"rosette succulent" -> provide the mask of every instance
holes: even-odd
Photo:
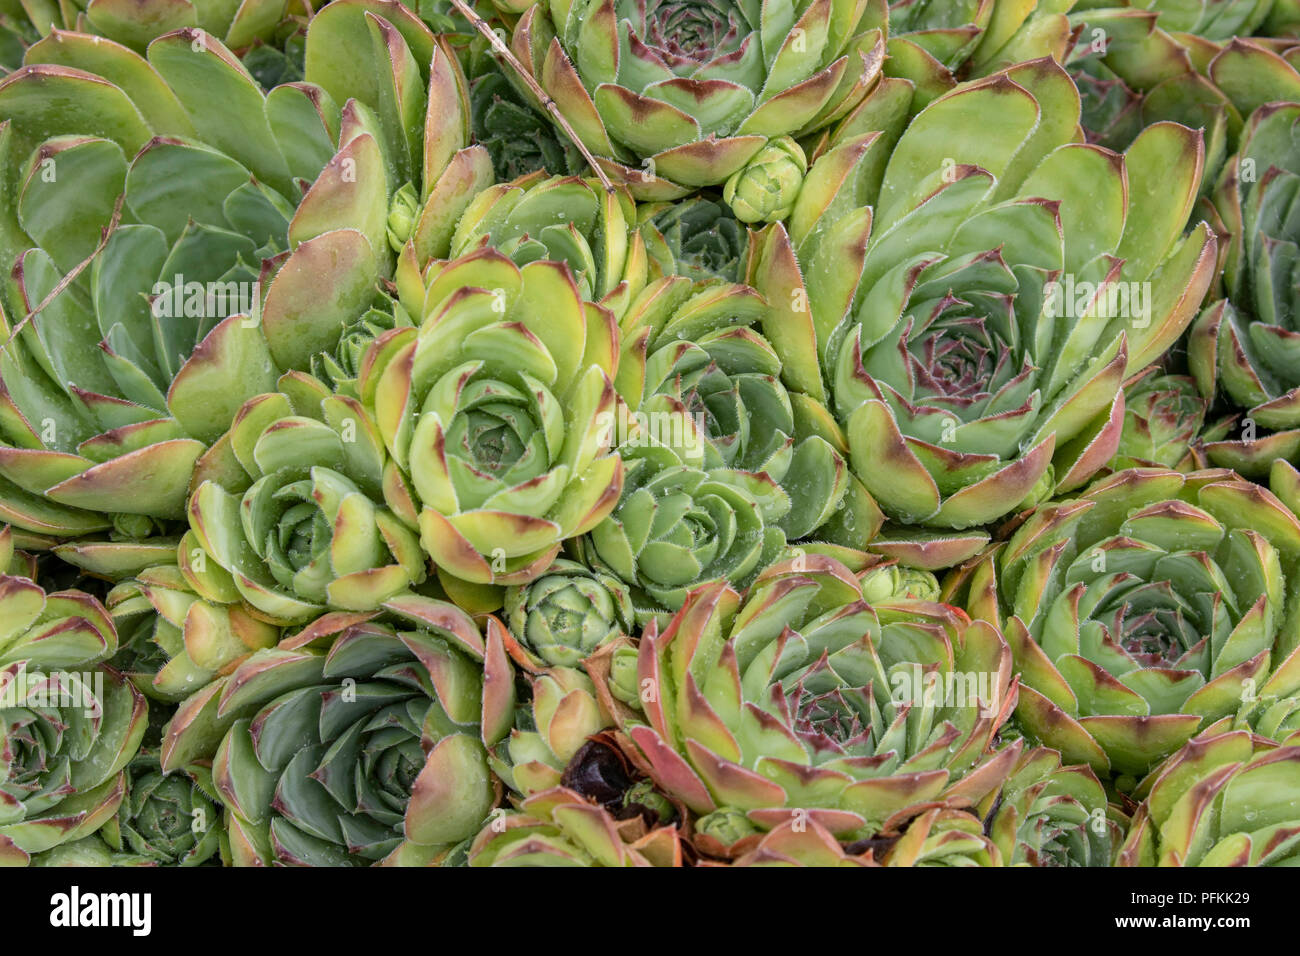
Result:
[[[1288,696],[1265,695],[1252,697],[1243,702],[1242,707],[1227,725],[1220,723],[1204,731],[1203,736],[1208,736],[1213,730],[1245,729],[1272,740],[1280,740],[1300,731],[1300,697],[1293,694]]]
[[[222,822],[222,812],[208,772],[202,768],[194,768],[192,773],[162,774],[156,753],[142,750],[127,768],[127,794],[116,816],[97,835],[117,854],[129,854],[134,860],[155,865],[187,867],[219,862],[228,854]]]
[[[627,473],[623,495],[611,514],[593,528],[582,546],[584,555],[632,588],[633,601],[638,609],[679,609],[692,589],[707,583],[734,581],[741,587],[779,554],[787,542],[779,521],[791,512],[791,498],[769,474],[725,468],[708,470],[705,457],[706,439],[686,413],[670,410],[657,420],[663,430],[636,430],[619,448]]]
[[[135,754],[145,731],[146,704],[139,692],[121,677],[101,667],[79,672],[33,670],[18,664],[0,668],[0,727],[4,733],[0,789],[0,864],[25,865],[36,855],[92,834],[112,818],[125,796],[126,784],[123,769]]]
[[[859,575],[863,596],[871,604],[903,598],[937,602],[940,597],[940,585],[934,574],[928,571],[902,566],[893,561],[869,568]]]
[[[1184,328],[1211,275],[1213,240],[1202,226],[1183,239],[1184,224],[1200,178],[1200,146],[1196,133],[1171,123],[1149,127],[1123,156],[1077,144],[1078,94],[1059,66],[1040,61],[1016,68],[938,100],[913,121],[890,159],[877,201],[859,291],[838,345],[829,343],[836,409],[845,419],[855,470],[886,513],[897,520],[958,529],[992,521],[1055,490],[1074,489],[1110,459],[1121,427],[1119,388],[1127,370],[1159,354]],[[983,108],[1023,110],[1009,136],[989,135]],[[1097,221],[1097,196],[1107,194],[1108,222]]]
[[[357,383],[366,353],[375,339],[397,327],[410,325],[410,319],[402,311],[381,307],[385,304],[380,302],[343,327],[337,344],[332,352],[320,352],[312,356],[310,373],[333,393],[352,398],[359,398]]]
[[[933,102],[910,124],[891,154],[881,154],[884,133],[867,135],[819,158],[829,181],[856,154],[857,185],[831,190],[805,187],[788,226],[771,226],[755,262],[754,281],[785,325],[786,378],[833,409],[845,427],[853,471],[890,519],[907,527],[885,529],[885,552],[920,567],[943,568],[972,555],[987,539],[978,528],[1058,491],[1079,487],[1112,457],[1122,428],[1122,382],[1167,349],[1187,325],[1213,274],[1215,240],[1204,223],[1183,234],[1199,184],[1201,147],[1197,133],[1172,123],[1154,124],[1122,155],[1079,143],[1079,93],[1057,63],[1040,59],[965,85]],[[871,205],[844,211],[845,199]],[[990,117],[1006,124],[993,133]]]
[[[357,400],[328,393],[322,384],[301,373],[281,380],[282,391],[251,398],[239,411],[218,450],[235,461],[217,464],[215,452],[201,463],[189,505],[191,529],[202,555],[228,573],[241,599],[265,619],[285,624],[305,623],[325,609],[370,610],[425,579],[427,559],[420,548],[416,531],[383,505],[384,472],[389,465],[379,431]]]
[[[177,549],[177,563],[151,567],[112,588],[105,601],[120,636],[120,650],[111,662],[149,698],[173,704],[189,696],[219,674],[229,672],[254,651],[276,645],[282,629],[265,621],[262,615],[242,600],[232,577],[215,562],[207,562],[203,550],[193,535],[187,535]]]
[[[1116,863],[1121,866],[1295,866],[1300,848],[1300,818],[1295,805],[1295,794],[1300,784],[1300,741],[1292,735],[1278,744],[1239,730],[1195,738],[1145,781],[1140,795],[1144,798],[1134,817],[1132,828]]]
[[[1208,723],[1235,712],[1248,696],[1292,694],[1300,682],[1295,599],[1300,556],[1300,521],[1282,499],[1228,471],[1177,472],[1135,468],[1103,478],[1078,497],[1040,506],[1007,542],[990,550],[952,587],[975,617],[1001,625],[1014,654],[1022,685],[1016,720],[1027,735],[1060,752],[1065,762],[1089,764],[1101,773],[1143,775]],[[1286,502],[1295,502],[1296,471],[1280,461],[1273,485]]]
[[[240,402],[273,386],[280,369],[305,367],[312,352],[332,347],[340,325],[366,305],[378,269],[354,204],[357,184],[338,181],[327,172],[339,137],[351,140],[336,159],[340,164],[372,138],[320,88],[291,83],[264,95],[234,57],[215,40],[191,28],[152,41],[147,60],[123,46],[81,34],[53,34],[27,51],[27,65],[0,83],[0,147],[6,159],[0,204],[11,224],[0,243],[6,276],[0,314],[0,512],[24,532],[67,539],[108,530],[129,542],[158,531],[157,523],[182,518],[191,475],[206,446],[221,435]],[[128,550],[121,560],[129,573],[140,560]]]
[[[1078,33],[1078,41],[1065,60],[1084,98],[1082,124],[1090,141],[1116,149],[1125,149],[1147,124],[1166,120],[1201,129],[1205,138],[1205,174],[1201,191],[1209,192],[1242,130],[1242,117],[1254,107],[1245,103],[1272,86],[1271,98],[1292,98],[1287,81],[1278,82],[1277,68],[1285,63],[1267,52],[1236,40],[1225,46],[1175,28],[1168,11],[1122,6],[1094,8],[1083,5],[1069,16]],[[1262,83],[1247,77],[1261,71],[1268,75]],[[1196,4],[1188,4],[1183,12],[1192,12]]]
[[[880,513],[860,482],[850,474],[845,457],[845,439],[825,408],[782,382],[783,359],[778,329],[770,341],[763,333],[769,329],[767,303],[750,287],[713,281],[694,284],[683,277],[667,277],[650,284],[621,319],[623,352],[616,384],[629,409],[626,443],[635,447],[645,435],[663,434],[685,460],[700,459],[707,475],[731,484],[748,485],[762,504],[764,523],[775,522],[789,540],[816,534],[853,546],[864,546],[881,523]],[[629,447],[627,460],[644,460]],[[679,536],[682,530],[665,525],[663,529]]]
[[[515,640],[528,651],[535,666],[574,667],[605,643],[633,630],[634,610],[627,586],[611,574],[568,559],[559,559],[533,582],[508,588],[504,599],[506,621]]]
[[[1128,820],[1108,802],[1106,791],[1094,772],[1087,765],[1063,766],[1059,753],[1040,746],[1023,752],[1003,787],[991,800],[985,815],[989,833],[1010,865],[1109,867],[1123,839]]]
[[[401,307],[418,321],[418,328],[399,328],[375,340],[359,388],[393,460],[384,475],[384,494],[395,514],[418,525],[422,545],[444,576],[482,584],[524,584],[549,568],[564,540],[586,533],[615,508],[623,481],[623,465],[611,446],[616,395],[611,380],[617,365],[617,329],[608,310],[583,301],[573,274],[564,263],[538,259],[520,267],[490,247],[449,262],[432,264],[423,276],[398,274]]]
[[[226,813],[232,858],[236,865],[422,865],[442,857],[455,845],[477,833],[497,799],[484,748],[506,736],[514,716],[514,680],[496,619],[489,620],[486,639],[466,614],[451,604],[406,594],[387,603],[384,615],[334,612],[323,616],[276,648],[257,652],[230,674],[183,703],[165,731],[162,756],[164,769],[180,767],[213,750],[211,776]]]
[[[1115,470],[1133,467],[1161,467],[1185,472],[1207,467],[1202,444],[1222,437],[1231,426],[1231,422],[1219,422],[1206,429],[1205,420],[1208,404],[1199,394],[1195,381],[1187,376],[1151,374],[1158,370],[1154,367],[1127,384],[1125,391],[1125,418],[1116,455],[1108,465]]]
[[[613,725],[589,677],[577,668],[559,666],[538,670],[520,646],[506,636],[505,650],[531,674],[531,698],[518,712],[511,734],[490,752],[490,767],[511,789],[516,812],[497,810],[469,848],[468,863],[475,866],[561,865],[566,866],[681,866],[681,844],[675,824],[675,810],[643,780],[638,783],[626,758],[602,734]]]
[[[261,49],[263,44],[281,45],[293,35],[300,14],[310,12],[291,0],[253,0],[235,5],[217,3],[212,0],[167,0],[145,4],[116,2],[112,0],[73,0],[64,4],[11,1],[0,5],[0,72],[20,68],[26,48],[57,31],[72,31],[108,39],[143,54],[149,42],[162,35],[186,28],[199,28],[226,47],[241,54],[252,48]]]
[[[515,25],[511,46],[522,67],[534,77],[605,172],[626,182],[640,198],[673,199],[685,194],[687,187],[719,185],[748,163],[769,141],[787,135],[798,137],[830,125],[850,110],[877,79],[883,57],[884,5],[863,0],[801,0],[774,7],[751,2],[670,0],[581,0],[531,5]]]
[[[0,579],[0,666],[21,665],[52,669],[93,665],[112,656],[118,649],[118,636],[110,616],[99,601],[82,591],[72,590],[48,593],[30,577],[3,573]],[[0,542],[0,559],[13,554],[11,533],[7,528]],[[0,562],[0,569],[11,564],[11,560]]]
[[[996,629],[941,604],[903,600],[867,606],[854,573],[831,558],[812,554],[768,567],[743,598],[723,582],[698,588],[662,633],[653,620],[640,636],[635,674],[614,666],[621,651],[616,643],[588,664],[600,688],[616,682],[607,704],[658,787],[699,815],[695,845],[710,856],[733,857],[754,848],[762,833],[792,821],[816,822],[845,843],[874,837],[896,815],[940,800],[952,807],[973,806],[999,786],[1017,758],[1018,744],[994,754],[989,744],[1015,704],[1010,652]]]
[[[521,266],[540,259],[568,264],[584,301],[598,302],[619,314],[644,286],[648,275],[648,260],[644,240],[636,227],[636,206],[626,190],[606,192],[597,181],[571,177],[544,178],[537,172],[512,182],[489,187],[473,199],[462,216],[451,239],[450,256],[462,256],[482,247],[494,248]]]
[[[740,280],[747,244],[747,231],[727,206],[703,196],[695,196],[678,201],[641,204],[638,213],[649,254],[663,273],[682,275],[695,280],[716,278],[732,282]]]
[[[118,639],[109,615],[98,601],[79,591],[47,594],[29,578],[0,576],[0,761],[0,865],[26,865],[36,855],[92,835],[115,815],[127,789],[124,769],[137,752],[146,730],[147,712],[144,698],[131,684],[99,663],[115,652]]]
[[[638,816],[621,821],[604,808],[586,801],[579,793],[563,788],[555,788],[536,794],[521,802],[519,812],[501,814],[476,837],[468,852],[468,865],[497,867],[532,866],[682,866],[681,842],[672,827],[648,828]]]
[[[531,697],[516,716],[516,723],[505,740],[490,752],[490,764],[497,775],[513,791],[526,797],[560,786],[566,782],[566,770],[590,738],[613,725],[608,714],[599,701],[592,681],[581,669],[570,667],[554,667],[532,673],[531,679]],[[521,667],[532,668],[531,662],[519,654],[506,633],[506,653],[513,653]]]
[[[1266,473],[1273,458],[1300,458],[1300,376],[1296,373],[1297,303],[1293,272],[1300,232],[1296,223],[1297,193],[1300,189],[1300,151],[1295,130],[1300,118],[1300,103],[1268,103],[1251,113],[1242,135],[1240,153],[1229,162],[1212,199],[1230,234],[1222,280],[1226,297],[1209,304],[1198,317],[1189,338],[1189,366],[1205,398],[1221,396],[1234,406],[1247,410],[1241,436],[1210,443],[1205,450],[1214,464],[1233,468],[1252,478]]]
[[[930,867],[934,866],[993,867],[1005,865],[1005,859],[999,848],[986,832],[982,821],[967,811],[938,806],[923,808],[919,814],[914,810],[904,811],[885,824],[883,836],[863,842],[869,847],[878,842],[881,849],[872,851],[874,856],[878,853],[883,865],[892,867],[909,866]]]

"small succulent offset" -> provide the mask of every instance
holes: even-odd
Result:
[[[747,246],[747,231],[728,206],[713,199],[701,196],[684,199],[678,202],[642,203],[638,213],[649,254],[664,273],[683,275],[695,280],[717,278],[732,282],[740,280]]]
[[[1006,861],[1014,865],[1104,867],[1111,866],[1129,822],[1121,811],[1110,803],[1106,790],[1092,769],[1084,765],[1062,766],[1061,754],[1044,746],[1023,752],[1002,789],[990,798],[985,816],[989,833]]]
[[[723,195],[738,219],[744,222],[777,221],[788,217],[792,210],[807,169],[807,159],[796,141],[787,136],[771,142],[743,167],[731,176],[725,184]]]
[[[126,855],[142,862],[167,866],[193,866],[221,863],[229,854],[222,819],[222,808],[206,768],[194,768],[188,773],[162,774],[156,753],[143,750],[128,767],[127,796],[117,815],[97,834],[114,853]]]
[[[1108,466],[1116,471],[1131,467],[1163,467],[1185,472],[1207,467],[1205,443],[1218,440],[1226,436],[1232,424],[1230,419],[1211,424],[1205,422],[1209,403],[1198,393],[1194,379],[1187,376],[1159,375],[1157,366],[1150,366],[1125,386],[1125,419],[1116,454]]]
[[[507,622],[517,641],[540,660],[539,666],[574,667],[605,643],[632,630],[635,613],[628,587],[611,574],[568,559],[559,559],[541,576],[530,583],[509,588],[504,599]]]

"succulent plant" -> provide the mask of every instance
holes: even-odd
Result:
[[[119,633],[121,646],[112,663],[151,699],[172,703],[185,699],[220,674],[232,670],[254,651],[276,645],[283,629],[267,622],[248,604],[242,600],[232,578],[214,562],[204,564],[204,574],[193,570],[204,554],[197,540],[189,535],[179,549],[179,563],[151,567],[111,589],[105,602]]]
[[[682,845],[671,827],[647,828],[639,816],[620,821],[604,808],[586,801],[579,793],[559,787],[538,793],[521,802],[519,812],[498,815],[475,839],[468,852],[468,863],[473,866],[682,866]]]
[[[700,865],[705,866],[768,867],[772,866],[789,867],[813,866],[822,867],[858,867],[875,865],[874,858],[865,853],[849,853],[830,831],[813,819],[797,824],[794,820],[783,823],[762,836],[752,826],[748,832],[758,838],[753,848],[731,861],[703,860]]]
[[[636,447],[645,435],[667,444],[711,477],[733,484],[747,485],[763,505],[765,523],[774,520],[789,540],[815,534],[851,546],[864,546],[881,524],[880,512],[859,481],[848,472],[844,435],[824,407],[782,382],[784,339],[767,321],[767,304],[751,287],[712,280],[694,284],[682,277],[667,277],[650,283],[627,309],[621,320],[623,348],[616,385],[630,411],[619,438]],[[629,448],[628,460],[644,460]]]
[[[1078,95],[1059,66],[1034,62],[960,89],[930,105],[909,127],[891,157],[880,190],[858,295],[837,348],[832,330],[826,354],[833,367],[836,410],[844,417],[856,472],[886,512],[897,520],[959,529],[994,520],[1055,490],[1075,488],[1111,456],[1120,428],[1119,386],[1127,368],[1140,368],[1178,337],[1210,277],[1213,241],[1203,226],[1184,239],[1184,223],[1199,182],[1199,144],[1194,132],[1172,124],[1150,126],[1122,157],[1071,142],[1078,117]],[[978,102],[1020,104],[1028,116],[1056,114],[1059,132],[1047,143],[1036,133],[1040,119],[1020,127],[1032,153],[1019,150],[1025,139],[990,137]],[[1093,214],[1074,220],[1076,200],[1095,211],[1098,188],[1113,196],[1112,219],[1103,230]],[[1156,219],[1141,178],[1158,176],[1163,183],[1162,219]],[[1141,290],[1145,301],[1110,309],[1111,292]],[[1015,239],[1041,233],[1043,239],[1019,248]],[[1074,190],[1091,176],[1087,201]],[[1182,203],[1168,204],[1170,188]],[[959,139],[967,122],[970,141]]]
[[[255,0],[237,5],[221,4],[208,0],[166,0],[145,5],[120,3],[113,0],[75,0],[63,4],[14,2],[0,6],[0,73],[20,68],[25,50],[45,37],[68,31],[104,38],[142,54],[153,39],[179,30],[197,28],[227,48],[245,56],[245,65],[253,70],[260,56],[248,57],[244,51],[273,51],[280,57],[310,10],[299,0]]]
[[[726,205],[701,195],[674,202],[642,203],[639,208],[638,216],[651,258],[665,274],[682,275],[695,280],[715,278],[733,282],[740,280],[747,246],[747,231]]]
[[[763,834],[791,821],[817,823],[845,843],[875,837],[895,815],[940,800],[955,808],[975,805],[1002,783],[1018,756],[1018,745],[994,755],[989,744],[1015,703],[1010,653],[996,629],[943,605],[911,600],[865,604],[856,575],[834,559],[812,554],[767,567],[743,598],[723,582],[695,589],[664,631],[652,620],[640,636],[634,676],[612,667],[619,645],[610,644],[589,664],[599,688],[612,690],[606,704],[660,789],[703,817],[696,831],[696,847],[713,857],[734,858],[754,848]],[[640,683],[637,697],[610,684],[631,677]]]
[[[190,773],[162,774],[156,752],[142,750],[127,768],[127,794],[117,814],[97,835],[117,854],[127,854],[135,860],[163,866],[196,866],[208,863],[220,863],[228,854],[219,803],[208,772],[198,767]]]
[[[494,249],[483,248],[410,277],[398,276],[402,306],[420,327],[396,329],[374,341],[359,388],[393,462],[385,473],[384,494],[395,515],[418,524],[422,545],[443,575],[480,584],[523,584],[542,574],[555,558],[563,541],[589,531],[616,506],[623,479],[623,464],[611,447],[617,331],[609,311],[583,301],[571,271],[561,263],[539,259],[519,267]]]
[[[515,811],[497,810],[467,850],[467,862],[473,866],[543,865],[548,866],[681,866],[683,857],[676,810],[633,769],[627,759],[606,738],[613,721],[599,701],[592,680],[579,668],[563,666],[539,668],[522,647],[505,634],[505,649],[530,676],[531,695],[517,711],[514,729],[489,753],[489,765],[510,790]]]
[[[116,651],[117,636],[108,613],[99,602],[84,593],[72,591],[47,594],[27,577],[0,576],[0,620],[4,621],[0,645],[0,821],[0,864],[25,865],[38,855],[89,836],[113,818],[126,793],[126,767],[136,753],[145,734],[147,709],[143,696],[130,683],[100,663]]]
[[[1300,698],[1294,694],[1282,696],[1272,694],[1264,695],[1257,694],[1249,697],[1242,702],[1242,706],[1229,722],[1227,718],[1210,727],[1202,736],[1209,735],[1213,730],[1245,729],[1272,740],[1279,740],[1289,737],[1300,728]]]
[[[410,325],[410,317],[400,310],[385,307],[382,301],[342,328],[337,345],[332,352],[319,352],[312,356],[310,371],[312,376],[327,387],[330,392],[349,398],[358,398],[357,381],[361,373],[366,353],[375,339],[397,327]]]
[[[986,834],[983,822],[968,812],[943,806],[925,808],[919,813],[908,811],[899,814],[896,820],[887,822],[880,855],[884,866],[933,866],[992,867],[1006,865],[1006,860],[995,842]]]
[[[772,141],[762,149],[743,167],[730,176],[724,186],[723,197],[739,220],[747,223],[776,221],[786,218],[792,210],[807,169],[807,159],[797,142],[787,136]]]
[[[1203,130],[1206,141],[1206,186],[1211,184],[1228,151],[1228,140],[1240,130],[1240,114],[1209,76],[1209,64],[1219,48],[1208,40],[1171,30],[1169,17],[1140,6],[1076,4],[1068,16],[1078,38],[1062,62],[1066,64],[1079,88],[1083,104],[1081,121],[1089,141],[1116,150],[1125,150],[1145,126],[1161,121],[1172,121]]]
[[[488,187],[471,202],[460,219],[451,240],[450,257],[458,257],[485,247],[496,249],[521,267],[539,259],[567,264],[584,300],[600,303],[618,314],[643,288],[648,278],[648,259],[643,238],[636,228],[635,204],[625,189],[606,193],[597,181],[571,177],[542,177],[538,171],[515,181]]]
[[[506,735],[514,718],[514,681],[498,620],[489,620],[486,639],[466,613],[446,603],[410,594],[391,599],[381,613],[327,613],[275,648],[256,652],[235,669],[183,703],[165,730],[161,759],[165,770],[185,766],[211,754],[214,787],[225,808],[232,859],[236,865],[423,865],[446,855],[452,847],[476,834],[497,799],[485,749]]]
[[[204,557],[227,572],[241,598],[267,619],[285,624],[305,623],[326,608],[368,611],[425,580],[427,563],[415,530],[383,505],[384,472],[389,467],[379,432],[358,400],[329,394],[322,384],[304,375],[281,379],[282,390],[251,398],[237,413],[227,436],[217,446],[223,460],[218,463],[216,452],[200,463],[190,503],[191,529]]]
[[[990,835],[1010,865],[1110,867],[1124,836],[1128,821],[1121,811],[1109,803],[1105,788],[1089,766],[1063,766],[1060,753],[1040,747],[1024,751],[1003,787],[990,802],[985,817]]]
[[[356,208],[341,201],[356,185],[337,181],[338,165],[371,137],[354,128],[358,118],[316,87],[290,83],[265,96],[224,46],[184,29],[151,42],[148,61],[128,49],[81,34],[55,34],[30,48],[25,66],[0,83],[3,149],[11,168],[0,203],[21,229],[6,230],[0,256],[15,271],[3,291],[0,358],[4,419],[0,432],[0,512],[24,532],[54,540],[96,536],[108,530],[123,543],[117,556],[100,553],[101,571],[126,574],[154,560],[155,552],[132,545],[184,515],[190,480],[200,454],[228,428],[230,417],[245,399],[273,387],[280,370],[307,366],[311,353],[333,347],[340,323],[363,310],[378,272]],[[50,110],[65,97],[84,104],[77,111]],[[135,79],[119,87],[101,74]],[[354,140],[335,156],[339,136]]]
[[[1207,426],[1205,421],[1208,404],[1199,394],[1194,380],[1187,376],[1152,374],[1159,370],[1153,366],[1126,383],[1124,424],[1115,458],[1108,465],[1116,471],[1132,467],[1161,467],[1185,472],[1208,467],[1203,445],[1224,437],[1231,426],[1230,419]]]
[[[744,472],[733,469],[706,470],[704,457],[705,437],[696,430],[693,419],[681,412],[669,412],[661,422],[664,431],[640,430],[618,448],[627,471],[623,495],[611,514],[592,528],[582,552],[632,589],[633,603],[639,608],[680,609],[689,592],[702,584],[733,581],[742,587],[783,550],[787,539],[779,523],[791,510],[790,496],[766,472]]]
[[[1222,280],[1226,296],[1205,306],[1189,335],[1188,362],[1202,395],[1209,399],[1220,396],[1232,405],[1246,410],[1239,435],[1206,444],[1209,461],[1251,477],[1266,475],[1273,459],[1300,457],[1300,381],[1288,356],[1296,331],[1294,285],[1286,279],[1299,237],[1291,212],[1300,180],[1300,154],[1292,140],[1294,126],[1300,118],[1300,104],[1279,102],[1261,105],[1250,114],[1241,136],[1240,151],[1227,164],[1212,199],[1229,233]],[[1261,50],[1252,57],[1242,55],[1251,64],[1265,56]],[[1279,65],[1298,81],[1300,77],[1286,64]],[[1296,82],[1294,95],[1300,95],[1300,83]]]
[[[701,3],[688,0],[583,0],[529,5],[514,28],[510,46],[519,63],[549,97],[606,173],[627,183],[641,199],[674,199],[693,187],[719,185],[749,162],[769,141],[785,135],[802,136],[834,123],[856,104],[878,76],[883,55],[883,4],[859,0],[801,1],[776,10],[745,2]]]
[[[534,109],[514,88],[500,69],[492,69],[472,78],[469,91],[475,139],[486,147],[492,158],[496,178],[501,181],[511,181],[539,170],[555,175],[579,174],[584,163],[576,147],[557,131],[545,116]]]
[[[574,667],[605,643],[633,629],[634,609],[627,586],[610,574],[567,559],[558,559],[543,575],[529,583],[508,588],[504,599],[506,620],[513,636],[531,655],[533,666]]]
[[[1116,864],[1122,866],[1294,866],[1300,828],[1293,799],[1300,773],[1300,745],[1293,736],[1276,743],[1240,730],[1193,739],[1146,780],[1140,793],[1143,798]]]
[[[1060,752],[1065,761],[1089,764],[1099,772],[1142,776],[1210,722],[1235,712],[1243,699],[1256,695],[1288,695],[1296,689],[1300,665],[1294,626],[1297,561],[1300,557],[1300,521],[1287,503],[1296,501],[1297,472],[1278,461],[1273,486],[1282,498],[1225,470],[1186,473],[1134,468],[1100,480],[1078,497],[1040,506],[1005,543],[993,548],[950,585],[949,594],[961,596],[973,616],[1003,627],[1020,672],[1021,690],[1016,720],[1025,733]]]
[[[583,670],[570,667],[551,667],[531,674],[531,696],[506,739],[490,753],[491,767],[511,790],[526,797],[559,787],[565,783],[566,769],[590,737],[613,725],[599,700],[593,683]],[[530,667],[528,660],[516,657],[521,666]],[[506,641],[507,653],[515,649]]]
[[[751,279],[783,323],[784,379],[832,409],[843,426],[853,471],[889,519],[878,547],[910,565],[938,570],[970,557],[989,540],[981,526],[1086,482],[1113,456],[1122,426],[1122,382],[1164,352],[1185,328],[1213,275],[1215,240],[1204,223],[1183,234],[1199,186],[1201,145],[1197,133],[1172,123],[1151,125],[1123,156],[1078,142],[1079,97],[1062,67],[1039,59],[960,86],[922,110],[891,150],[887,130],[861,135],[832,147],[816,159],[788,223],[770,226],[751,260]],[[989,132],[992,116],[1009,124],[1001,133]]]
[[[924,570],[906,567],[893,562],[873,566],[858,576],[864,598],[871,604],[899,599],[913,599],[925,601],[938,601],[941,594],[939,582],[933,573]]]
[[[42,669],[71,668],[94,665],[109,658],[118,650],[118,636],[108,613],[100,602],[84,592],[73,590],[48,593],[30,577],[0,573],[0,605],[3,609],[3,628],[0,632],[0,666],[22,665]],[[6,528],[6,533],[0,541],[0,557],[12,553],[12,537]],[[15,685],[15,694],[21,690]]]

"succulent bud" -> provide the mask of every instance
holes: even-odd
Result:
[[[792,210],[807,170],[807,160],[800,146],[788,135],[771,141],[745,166],[732,175],[725,184],[723,195],[738,219],[746,223],[772,222],[786,218]]]
[[[413,184],[408,182],[396,191],[391,201],[387,222],[387,236],[389,244],[395,252],[400,252],[412,235],[419,211],[419,196]]]

